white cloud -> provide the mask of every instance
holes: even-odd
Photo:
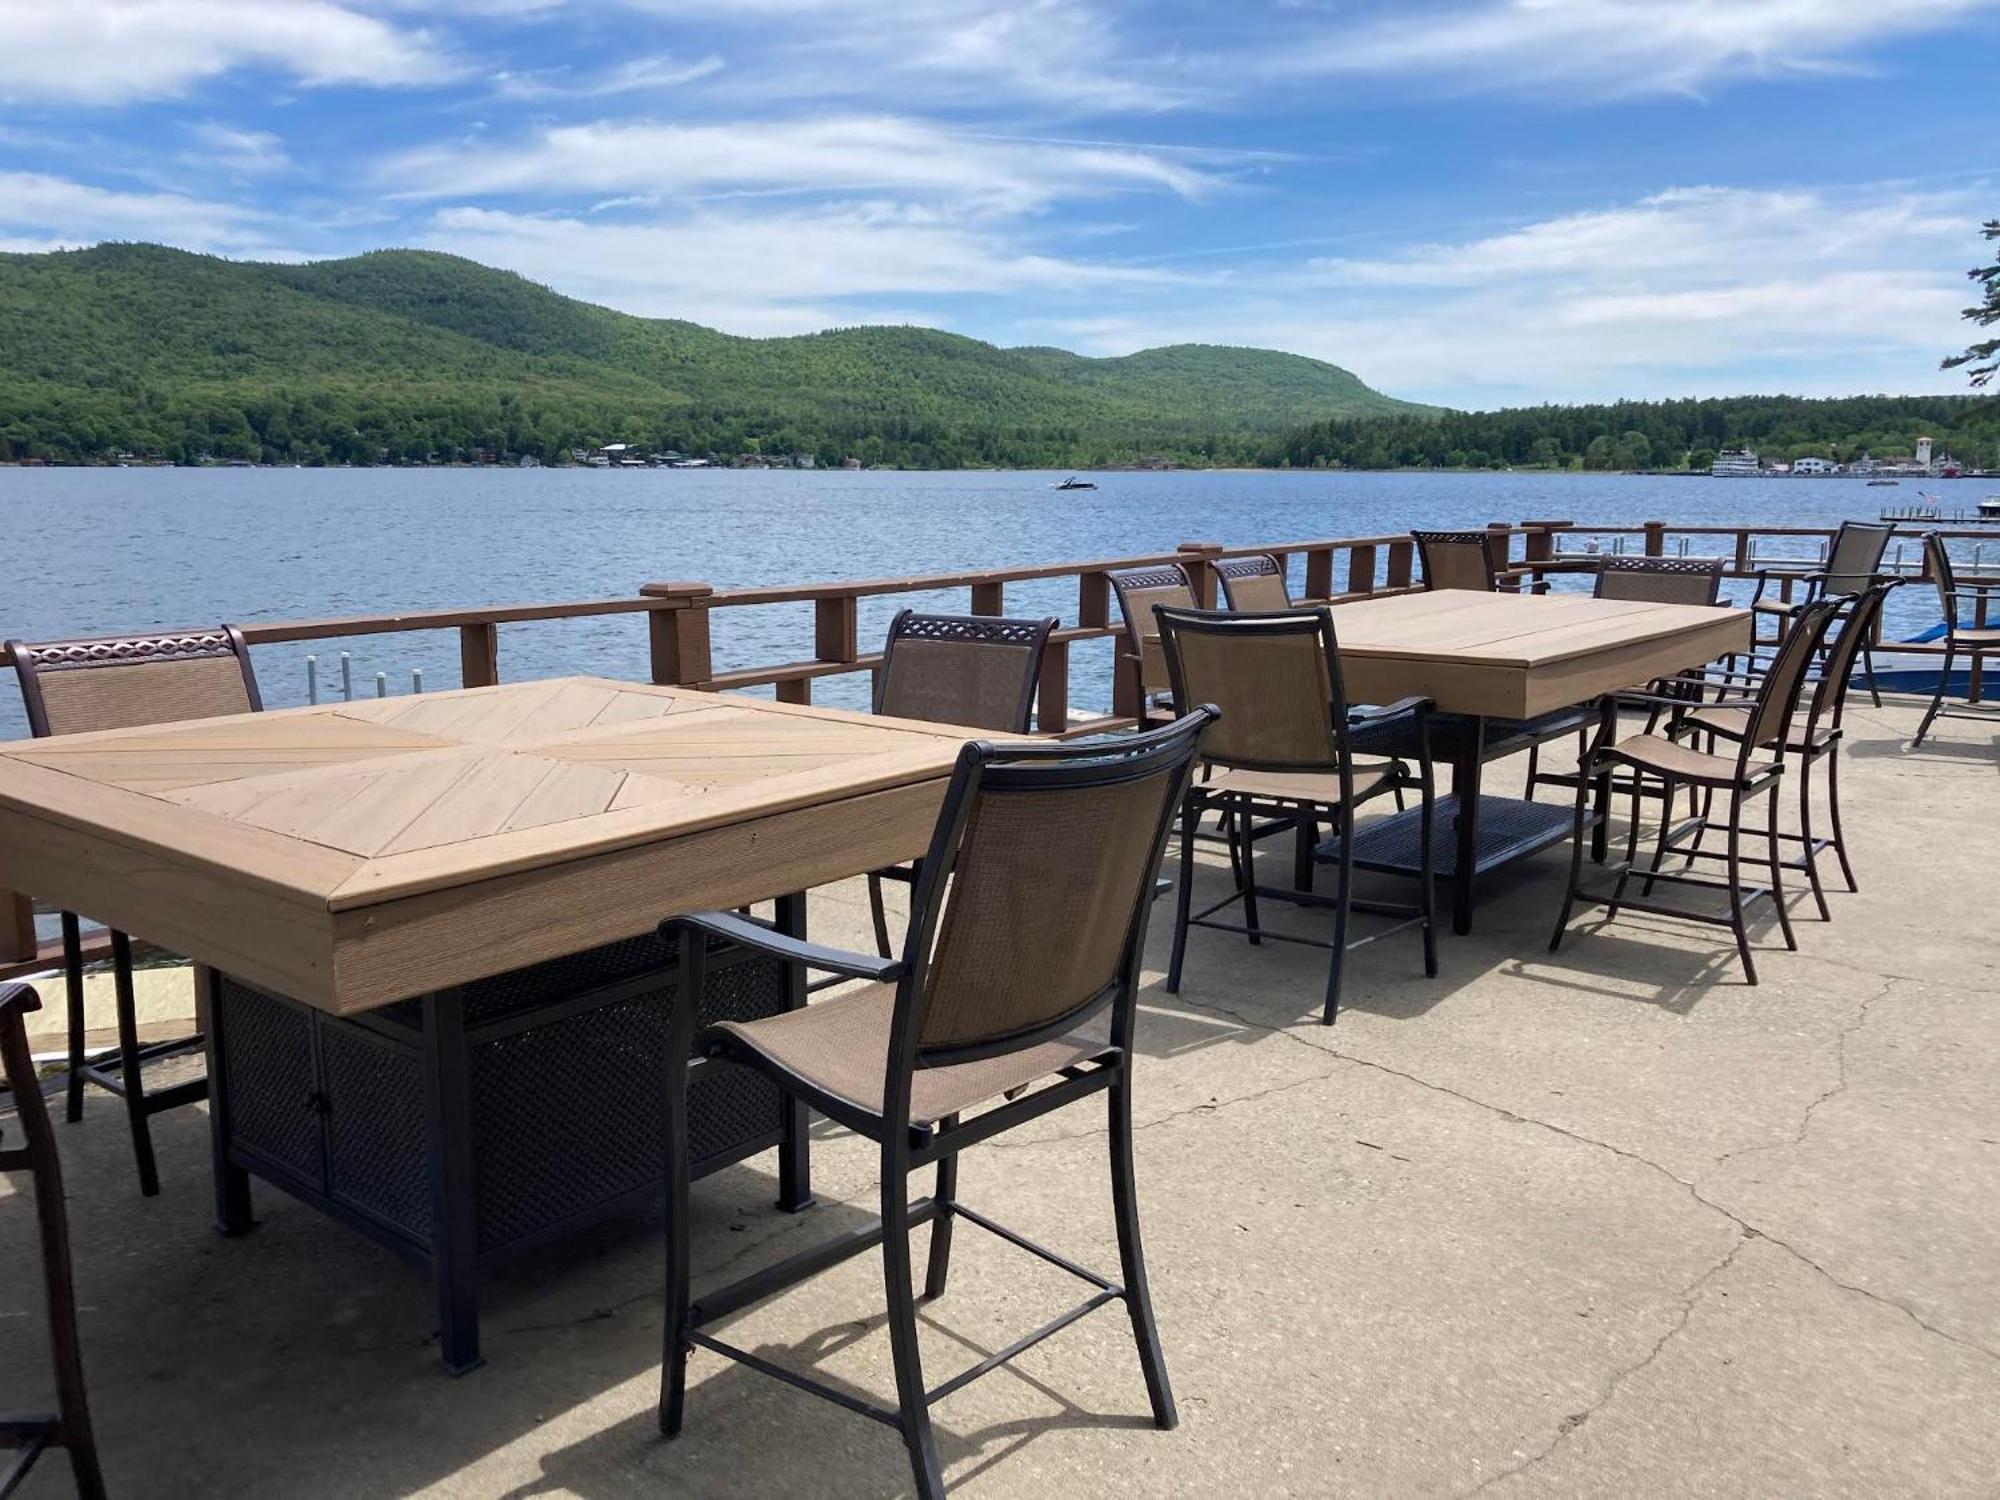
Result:
[[[1712,79],[1851,68],[1853,54],[1895,37],[1942,28],[1995,5],[1995,0],[1447,0],[1423,8],[1394,4],[1360,25],[1345,8],[1310,36],[1293,35],[1258,56],[1258,71],[1284,75],[1393,75],[1457,87],[1514,89],[1563,82],[1606,94],[1694,90]]]
[[[62,102],[101,105],[176,95],[195,83],[245,66],[274,68],[308,84],[414,85],[437,82],[452,71],[434,40],[332,0],[0,0],[0,100]]]
[[[282,140],[271,132],[234,127],[217,121],[208,121],[189,126],[189,133],[196,147],[183,157],[191,163],[220,169],[238,176],[260,176],[289,170],[292,163]]]
[[[963,133],[918,120],[885,116],[836,116],[817,119],[694,124],[605,121],[549,127],[524,140],[426,147],[402,153],[381,162],[375,176],[385,191],[401,197],[462,199],[496,195],[696,195],[714,192],[909,193],[994,212],[1029,212],[1062,198],[1144,189],[1198,199],[1220,187],[1223,179],[1186,159],[1134,147],[1046,142]]]
[[[635,93],[652,93],[676,89],[721,72],[725,66],[722,57],[712,54],[685,63],[668,52],[625,60],[602,73],[580,78],[567,69],[525,73],[505,71],[494,78],[496,89],[505,98],[524,100],[539,100],[563,98],[603,98]]]
[[[0,171],[0,232],[21,248],[47,249],[70,248],[107,240],[147,240],[199,251],[289,259],[289,253],[271,236],[276,223],[259,210],[167,192],[130,192],[111,190],[46,174]]]
[[[843,303],[859,299],[1032,293],[1052,299],[1170,286],[1176,279],[1166,273],[1090,263],[1034,252],[999,232],[945,221],[923,212],[886,204],[850,204],[803,212],[702,211],[674,221],[637,224],[466,208],[444,208],[435,215],[423,243],[518,271],[565,292],[643,315],[684,318],[740,333],[792,332],[891,317],[872,305],[863,312]],[[893,320],[936,321],[936,317],[898,311]]]

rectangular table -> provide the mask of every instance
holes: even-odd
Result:
[[[1410,696],[1430,697],[1439,713],[1464,717],[1444,735],[1453,776],[1452,794],[1439,799],[1433,856],[1436,873],[1452,881],[1454,930],[1470,931],[1478,875],[1559,841],[1570,833],[1571,811],[1555,804],[1481,795],[1480,782],[1491,731],[1592,702],[1606,694],[1699,666],[1750,647],[1751,614],[1740,609],[1601,599],[1579,594],[1525,594],[1438,590],[1359,601],[1336,608],[1334,618],[1346,693],[1353,703],[1388,703]],[[1370,824],[1356,834],[1356,864],[1407,875],[1419,869],[1419,810],[1413,809]]]
[[[654,1192],[660,1141],[646,1137],[672,986],[671,956],[646,935],[673,913],[779,899],[781,921],[802,932],[805,889],[921,855],[964,735],[932,724],[592,678],[572,678],[0,744],[0,882],[185,954],[204,969],[219,1227],[248,1229],[251,1171],[429,1266],[437,1287],[443,1361],[456,1371],[477,1365],[476,1280],[481,1261],[543,1240]],[[749,1096],[717,1072],[700,1160],[713,1166],[780,1143],[784,1198],[806,1197],[804,1113]],[[804,1002],[800,975],[722,961],[701,1005],[737,1016]]]

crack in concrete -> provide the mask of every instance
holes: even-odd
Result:
[[[1329,1067],[1322,1071],[1280,1084],[1224,1099],[1214,1099],[1142,1121],[1135,1121],[1133,1127],[1135,1133],[1156,1128],[1190,1116],[1215,1113],[1238,1105],[1259,1101],[1327,1080],[1339,1071],[1338,1067]],[[989,1151],[1018,1150],[1103,1137],[1108,1134],[1108,1125],[1055,1135],[1046,1135],[1013,1141],[997,1140],[985,1143],[981,1149]]]
[[[1938,1326],[1898,1299],[1840,1278],[1799,1248],[1704,1194],[1695,1182],[1634,1151],[1513,1110],[1391,1066],[1325,1046],[1290,1029],[1265,1022],[1225,1006],[1195,1002],[1182,996],[1179,1003],[1230,1017],[1240,1023],[1363,1068],[1382,1073],[1500,1116],[1510,1122],[1537,1127],[1576,1143],[1604,1151],[1648,1169],[1676,1185],[1696,1203],[1784,1251],[1833,1286],[1900,1314],[1915,1326],[1942,1339],[2000,1362],[2000,1350]]]
[[[1597,1398],[1581,1411],[1563,1417],[1546,1446],[1508,1467],[1493,1474],[1462,1494],[1459,1500],[1469,1500],[1494,1485],[1532,1469],[1549,1459],[1572,1435],[1612,1401],[1627,1382],[1653,1364],[1671,1342],[1687,1328],[1705,1285],[1728,1270],[1748,1246],[1763,1236],[1745,1227],[1728,1253],[1706,1269],[1678,1293],[1681,1303],[1679,1314],[1639,1360],[1614,1372]]]
[[[1789,1140],[1745,1146],[1722,1154],[1714,1160],[1717,1166],[1747,1155],[1802,1146],[1810,1131],[1814,1115],[1824,1105],[1845,1091],[1849,1087],[1848,1041],[1866,1024],[1871,1006],[1886,997],[1903,980],[1898,976],[1889,976],[1876,993],[1860,1000],[1854,1019],[1837,1034],[1835,1052],[1836,1076],[1834,1083],[1809,1101],[1801,1115],[1796,1131]]]

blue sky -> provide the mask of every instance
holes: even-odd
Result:
[[[1685,394],[1961,390],[1937,359],[1963,344],[1978,221],[2000,214],[2000,154],[1991,128],[2000,55],[2000,0],[871,0],[0,0],[0,250],[145,238],[247,259],[319,257],[396,244],[456,251],[610,306],[765,336],[861,322],[920,322],[1007,344],[1050,343],[1101,355],[1184,340],[1280,347],[1338,362],[1393,393],[1460,406]]]

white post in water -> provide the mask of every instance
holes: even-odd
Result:
[[[411,674],[411,690],[413,694],[420,694],[424,691],[423,686],[423,673],[421,668],[414,668]]]
[[[343,650],[340,654],[341,686],[343,700],[352,702],[353,697],[352,664],[350,653]]]
[[[309,704],[314,705],[318,704],[317,659],[315,655],[309,654],[306,658],[306,672]]]
[[[386,697],[386,672],[378,671],[375,676],[376,695],[378,699]]]

